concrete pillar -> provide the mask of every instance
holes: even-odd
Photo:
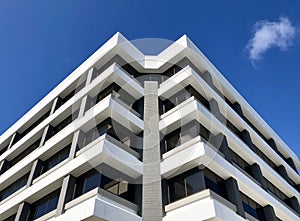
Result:
[[[92,81],[96,75],[97,73],[97,69],[95,67],[91,67],[89,71],[88,72],[87,76],[86,85],[85,86],[89,85]]]
[[[60,97],[56,97],[53,102],[51,109],[50,114],[52,114],[61,106],[62,100]]]
[[[88,99],[88,95],[87,95],[82,98],[79,110],[78,118],[82,117],[84,115],[86,108],[87,101]]]
[[[76,152],[77,150],[82,148],[83,137],[82,136],[83,132],[80,130],[78,130],[74,132],[72,141],[70,150],[69,159],[74,159],[76,155]]]
[[[44,129],[42,137],[40,143],[39,147],[43,146],[46,141],[51,137],[51,134],[53,130],[53,126],[49,125],[47,125]]]
[[[233,178],[231,177],[224,182],[227,194],[228,200],[232,203],[237,207],[237,214],[238,214],[244,218],[245,218],[245,214],[242,202],[241,196],[239,190],[237,181]]]
[[[56,212],[56,217],[64,213],[65,204],[71,201],[72,200],[75,187],[76,182],[76,178],[71,175],[69,175],[64,178],[60,193],[57,207]]]
[[[224,124],[226,121],[225,117],[221,114],[218,103],[213,97],[209,102],[210,109],[212,114],[219,120],[220,120],[220,122]]]
[[[264,189],[268,189],[266,181],[262,174],[260,167],[257,163],[253,163],[255,164],[250,165],[247,169],[255,180],[259,182]]]
[[[251,137],[249,132],[245,129],[246,130],[243,130],[240,134],[241,139],[247,144],[249,148],[255,152],[256,152],[254,145],[253,145]]]
[[[31,205],[29,203],[25,202],[24,202],[19,205],[15,219],[15,221],[27,221],[27,218],[29,214],[31,209]]]
[[[42,161],[39,159],[38,159],[34,161],[28,178],[26,186],[27,187],[31,186],[32,183],[34,179],[38,177],[40,174],[43,167],[43,161]]]
[[[39,147],[40,145],[40,147],[44,145],[44,143],[52,136],[50,136],[52,132],[53,128],[53,126],[49,125],[47,125],[44,129],[40,144]],[[52,104],[51,110],[49,116],[53,114],[58,107],[59,107],[60,99],[58,96],[57,99],[56,97]]]
[[[161,186],[160,163],[160,148],[159,125],[158,95],[158,82],[144,81],[144,130],[143,153],[143,180],[142,203],[142,216],[144,221],[155,221],[162,220],[162,203]]]
[[[202,77],[208,85],[214,88],[214,86],[212,78],[210,73],[206,71],[205,71],[202,76]]]
[[[20,138],[21,137],[19,133],[17,132],[15,133],[14,133],[10,142],[8,149],[12,147]]]
[[[83,132],[79,130],[78,130],[74,132],[73,138],[70,150],[69,158],[72,159],[74,158],[78,149],[78,148],[82,148],[81,143],[83,140],[83,136],[82,138]],[[87,106],[87,104],[91,98],[89,95],[87,95],[82,98],[79,109],[78,118],[82,117],[84,114],[86,110]],[[96,73],[96,69],[95,68],[91,68],[88,73],[86,82],[86,86],[91,83],[93,74]]]
[[[270,205],[266,205],[268,206],[263,207],[258,210],[259,214],[259,215],[263,221],[277,221],[276,214],[275,216],[274,208]]]
[[[271,137],[268,141],[268,143],[272,148],[274,150],[277,152],[278,152],[278,150],[277,146],[275,142]]]
[[[287,172],[284,166],[282,165],[278,166],[277,169],[278,173],[290,184],[293,185],[291,182]]]
[[[81,101],[83,102],[85,106],[82,110],[84,110],[82,115],[80,112],[79,116],[83,116],[85,112],[95,105],[96,99],[97,98],[92,98],[92,97],[88,95],[85,97],[83,98],[87,100],[85,101]],[[81,111],[81,108],[80,109]]]
[[[236,113],[243,118],[244,116],[241,106],[238,102],[236,102],[233,104],[233,108]]]
[[[295,210],[299,215],[300,213],[300,208],[298,199],[294,196],[289,199],[288,200],[289,204],[293,210]]]
[[[224,154],[226,160],[230,162],[230,163],[232,162],[232,158],[231,157],[229,148],[226,136],[223,134],[221,133],[217,135],[214,140],[214,144],[216,148],[220,150],[220,152]]]
[[[298,173],[297,169],[292,158],[290,157],[285,161],[289,164],[288,165],[292,167],[294,171],[296,171]]]

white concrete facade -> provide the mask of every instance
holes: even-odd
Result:
[[[161,158],[160,165],[162,209],[162,216],[160,220],[228,220],[232,221],[249,220],[300,220],[300,177],[297,171],[300,167],[300,161],[296,155],[257,113],[185,35],[154,57],[145,55],[123,36],[118,32],[27,113],[5,132],[0,136],[0,220],[30,221],[34,220],[73,221],[120,220],[152,220],[142,214],[143,203],[142,188],[144,149],[151,144],[151,139],[143,144],[144,128],[150,124],[150,128],[159,128],[161,139]],[[144,83],[140,76],[168,76],[160,78],[156,95],[159,100],[159,112],[158,120],[144,119]],[[180,97],[184,93],[189,94],[184,99]],[[222,137],[221,143],[215,141]]]

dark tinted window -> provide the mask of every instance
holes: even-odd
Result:
[[[202,172],[197,168],[195,168],[191,170],[177,176],[167,181],[169,190],[169,202],[171,203],[178,200],[196,193],[201,191],[203,187],[203,184],[201,184],[202,176]]]
[[[242,202],[245,212],[246,212],[252,216],[258,219],[260,219],[258,211],[259,208],[261,208],[261,206],[249,197],[244,194],[241,191],[240,195],[241,193]]]
[[[27,174],[25,175],[16,181],[14,182],[9,186],[0,192],[0,200],[3,200],[11,195],[26,185],[28,177],[29,174]]]
[[[11,161],[10,160],[9,167],[11,167],[16,164],[28,155],[33,151],[39,147],[41,139],[38,140],[27,148],[17,156]]]
[[[68,145],[57,153],[44,162],[43,165],[42,172],[40,173],[43,173],[49,170],[57,165],[64,160],[68,158],[70,150],[71,144]]]
[[[60,189],[57,190],[49,194],[33,204],[34,209],[31,211],[33,212],[29,220],[37,219],[38,218],[56,209],[57,207],[60,191]]]

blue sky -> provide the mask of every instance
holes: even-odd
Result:
[[[1,101],[0,116],[0,134],[15,122],[88,57],[116,32],[119,31],[130,40],[142,38],[159,38],[175,40],[186,33],[200,49],[257,111],[295,152],[300,156],[300,142],[298,138],[300,125],[300,92],[299,88],[300,80],[300,34],[300,1],[294,0],[286,1],[282,0],[264,1],[159,1],[117,1],[83,0],[63,1],[59,0],[45,1],[32,0],[22,1],[13,0],[7,1],[1,0],[0,5],[0,56],[1,78],[0,97]],[[251,38],[253,51],[249,45]]]

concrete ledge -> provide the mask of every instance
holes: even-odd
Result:
[[[55,216],[56,210],[56,209],[52,211],[51,211],[48,213],[42,216],[37,219],[33,220],[36,221],[43,221],[48,220],[53,217]]]
[[[165,159],[181,151],[187,147],[199,142],[201,142],[201,137],[199,136],[196,137],[182,144],[167,152],[162,155],[162,159]]]
[[[246,212],[245,211],[245,216],[247,220],[252,221],[259,221],[259,220],[252,216]]]
[[[160,119],[164,119],[164,118],[177,111],[182,107],[195,100],[194,96],[191,97],[178,105],[165,113],[160,116]]]
[[[100,188],[94,188],[94,189],[82,195],[71,201],[65,205],[65,210],[67,210],[91,198],[96,197],[103,200],[116,205],[117,203],[119,207],[120,207],[127,210],[129,209],[129,211],[137,213],[138,209],[138,206],[122,198],[107,191]]]
[[[166,212],[169,212],[178,208],[182,208],[181,207],[192,203],[206,198],[210,198],[218,201],[227,207],[236,212],[237,211],[236,206],[222,197],[212,191],[208,189],[205,190],[194,194],[172,203],[166,206],[165,207]]]

